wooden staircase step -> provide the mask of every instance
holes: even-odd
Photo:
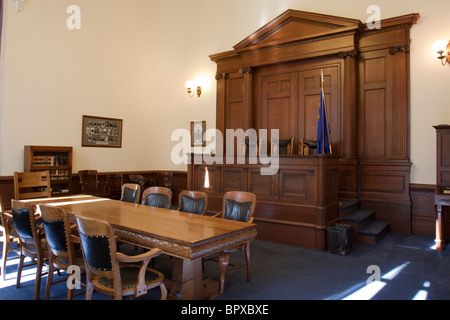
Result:
[[[389,225],[389,223],[385,221],[375,220],[373,220],[365,226],[362,229],[358,230],[358,236],[361,236],[372,239],[372,243],[376,243],[381,240],[382,237],[387,233]]]
[[[368,209],[359,209],[359,200],[354,201],[350,200],[348,201],[340,201],[340,208],[342,220],[342,223],[353,225],[353,241],[374,244],[381,240],[383,236],[387,233],[389,227],[389,223],[384,221],[375,220],[375,211]]]
[[[344,222],[348,222],[354,224],[356,224],[357,229],[359,230],[372,220],[374,215],[374,211],[373,210],[365,209],[358,209],[342,217],[342,221]]]

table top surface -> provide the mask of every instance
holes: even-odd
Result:
[[[24,200],[33,204],[49,204],[53,206],[59,206],[63,208],[69,213],[78,216],[88,217],[104,221],[110,223],[113,227],[160,239],[174,242],[192,247],[198,245],[248,230],[257,229],[255,224],[224,219],[181,212],[176,210],[165,209],[152,207],[140,204],[136,204],[104,198],[82,195],[65,197]]]

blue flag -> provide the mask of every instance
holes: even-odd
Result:
[[[321,93],[320,102],[319,115],[318,120],[317,143],[317,154],[330,154],[329,135],[329,131],[327,123],[326,112],[323,85],[323,75],[322,77]]]

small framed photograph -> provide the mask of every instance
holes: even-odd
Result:
[[[191,145],[192,147],[201,146],[206,146],[205,136],[206,126],[206,121],[192,121],[190,124],[191,141]]]
[[[82,140],[82,147],[107,147],[122,148],[122,129],[123,123],[122,119],[106,118],[93,116],[83,115]]]

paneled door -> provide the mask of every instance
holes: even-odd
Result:
[[[341,140],[341,112],[340,77],[340,63],[326,65],[301,63],[303,64],[286,65],[280,68],[268,68],[260,70],[258,79],[259,91],[259,128],[265,129],[279,129],[279,139],[296,138],[296,145],[293,150],[296,154],[300,139],[317,140],[317,131],[321,89],[321,71],[324,76],[324,88],[328,122],[331,134],[330,142],[333,148],[333,154],[340,154]]]

